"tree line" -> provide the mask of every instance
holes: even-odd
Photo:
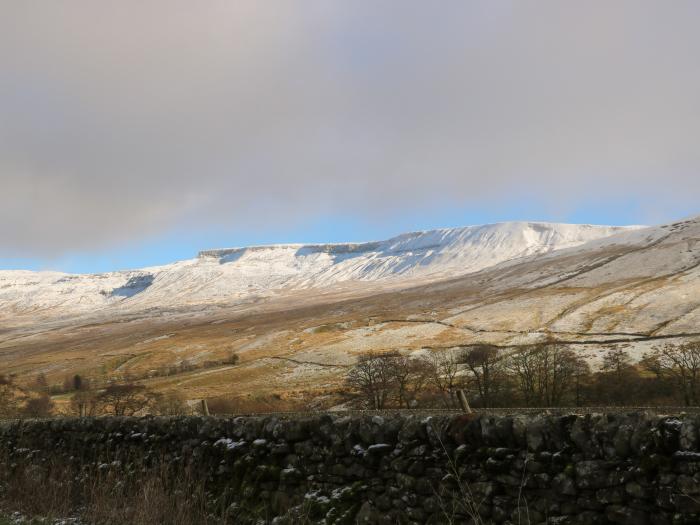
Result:
[[[349,406],[374,409],[397,408],[458,408],[457,391],[464,390],[473,408],[523,407],[700,405],[700,340],[679,344],[668,343],[655,347],[635,363],[624,348],[610,346],[593,365],[578,352],[554,340],[540,343],[509,348],[485,344],[475,344],[442,351],[426,351],[418,355],[406,355],[396,352],[362,354],[348,370],[340,394]],[[128,377],[102,382],[75,374],[64,379],[61,390],[71,395],[70,401],[57,408],[51,396],[55,395],[56,385],[50,386],[44,374],[39,374],[31,381],[19,382],[15,376],[0,374],[0,418],[29,417],[47,417],[53,415],[110,415],[125,416],[147,414],[173,415],[192,413],[192,409],[181,395],[153,392],[136,379]],[[228,404],[219,410],[212,399],[212,407],[217,412],[236,411]]]
[[[65,375],[62,382],[49,382],[45,374],[40,373],[32,378],[20,380],[15,374],[0,374],[0,418],[38,418],[59,415],[93,416],[106,415],[127,416],[145,414],[168,415],[187,414],[193,411],[181,395],[174,393],[165,394],[151,391],[141,381],[154,377],[181,374],[204,368],[210,368],[225,365],[236,365],[239,361],[239,355],[234,351],[230,351],[221,359],[194,363],[186,359],[175,365],[167,366],[139,374],[129,372],[107,378],[107,371],[103,368],[102,373],[90,378],[80,374]],[[71,394],[70,403],[57,406],[51,397]]]
[[[486,408],[509,407],[529,407],[677,405],[696,406],[700,403],[700,342],[696,341],[680,344],[669,343],[656,347],[635,364],[625,349],[612,346],[606,349],[599,364],[593,366],[576,351],[554,340],[511,348],[502,348],[487,344],[476,344],[438,352],[427,352],[417,356],[408,356],[395,352],[362,354],[349,370],[345,379],[345,394],[352,406],[377,409],[426,407],[458,408],[457,390],[464,390],[472,406]]]
[[[105,385],[98,386],[82,376],[77,374],[64,381],[64,388],[73,393],[69,403],[61,408],[60,413],[51,397],[52,390],[43,374],[39,374],[29,385],[19,383],[13,375],[0,375],[0,418],[39,418],[57,415],[90,416],[108,415],[121,416],[129,416],[145,414],[166,415],[187,414],[190,410],[182,396],[173,393],[167,394],[153,392],[145,386],[130,380],[113,381]]]

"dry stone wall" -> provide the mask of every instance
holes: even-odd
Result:
[[[232,523],[245,523],[254,507],[266,523],[292,523],[301,514],[314,523],[364,523],[373,524],[424,523],[596,524],[615,523],[635,525],[700,524],[700,455],[697,416],[674,417],[632,413],[558,416],[447,416],[431,417],[398,415],[368,416],[321,415],[305,418],[255,417],[226,419],[197,417],[65,419],[0,423],[0,452],[5,456],[3,468],[24,468],[60,461],[79,471],[89,465],[99,469],[133,471],[135,464],[165,464],[178,469],[190,468],[213,495],[225,499]]]

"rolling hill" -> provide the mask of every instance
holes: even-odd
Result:
[[[182,390],[190,399],[228,394],[242,396],[279,394],[301,398],[332,393],[347,366],[364,350],[397,350],[408,353],[436,351],[483,340],[508,347],[554,336],[594,360],[610,345],[623,346],[637,356],[664,340],[680,340],[700,336],[700,217],[655,227],[618,228],[530,223],[513,223],[408,234],[378,243],[303,246],[297,245],[206,251],[193,260],[157,268],[95,276],[68,276],[25,272],[0,273],[1,324],[0,335],[0,368],[26,376],[42,371],[56,380],[72,372],[108,376],[130,373],[160,391]],[[170,376],[158,376],[157,370],[187,360],[198,368]],[[241,362],[232,366],[222,362],[232,350],[238,353]]]

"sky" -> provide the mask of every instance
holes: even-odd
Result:
[[[363,0],[247,1],[121,0],[117,2],[0,0],[0,269],[54,269],[72,272],[97,272],[159,264],[195,256],[200,249],[281,242],[332,242],[382,239],[405,231],[513,220],[535,220],[605,224],[655,224],[700,213],[700,34],[697,30],[700,2],[635,0],[562,2]]]

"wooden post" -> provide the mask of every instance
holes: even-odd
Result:
[[[86,417],[86,407],[85,403],[80,403],[79,406],[79,413],[81,418],[84,417]]]
[[[201,403],[202,412],[204,416],[208,416],[210,415],[208,407],[207,400],[202,398]]]
[[[473,412],[472,411],[470,407],[466,396],[464,390],[458,390],[457,392],[457,396],[463,411],[464,412],[469,414]]]

